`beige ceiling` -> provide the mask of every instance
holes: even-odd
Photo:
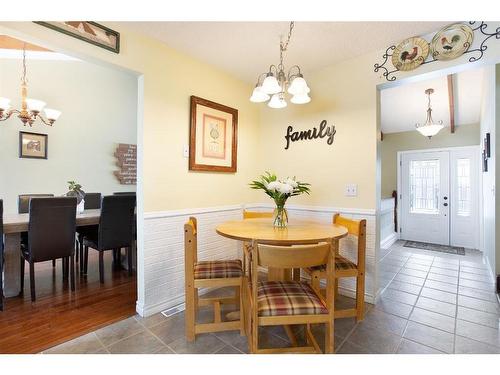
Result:
[[[383,133],[389,133],[409,131],[415,131],[415,123],[424,124],[426,117],[427,97],[424,91],[428,88],[432,88],[436,91],[431,95],[432,112],[434,121],[442,120],[445,126],[450,126],[450,118],[447,76],[445,75],[434,79],[405,84],[381,91],[381,129]],[[481,103],[484,71],[482,68],[474,68],[455,74],[453,80],[455,108],[455,126],[478,124],[480,120]]]
[[[122,25],[155,38],[173,48],[218,67],[249,83],[254,83],[258,74],[267,70],[268,66],[279,62],[279,43],[281,35],[287,36],[289,22],[123,22]],[[439,29],[450,22],[296,22],[292,38],[286,58],[285,66],[300,64],[307,78],[308,73],[340,61],[362,55],[368,52],[384,48],[405,38],[416,35],[423,35]]]

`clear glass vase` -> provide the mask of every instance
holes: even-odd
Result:
[[[278,228],[283,228],[287,227],[288,221],[288,214],[286,209],[283,204],[283,206],[278,206],[274,209],[273,220],[274,218],[273,225]]]

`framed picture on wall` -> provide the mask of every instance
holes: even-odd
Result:
[[[204,99],[195,96],[191,96],[191,111],[190,132],[189,155],[189,170],[196,171],[205,171],[234,173],[237,169],[237,138],[238,110]]]
[[[20,131],[19,134],[19,157],[23,158],[48,159],[48,135],[44,134],[25,132]]]
[[[34,21],[38,24],[62,33],[111,51],[119,54],[120,46],[120,34],[116,31],[115,31],[95,22],[89,21],[62,21],[48,22]]]

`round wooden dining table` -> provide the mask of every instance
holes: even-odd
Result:
[[[272,219],[266,218],[255,218],[253,219],[236,220],[224,222],[216,227],[216,231],[219,235],[236,240],[247,242],[257,241],[258,243],[282,246],[305,244],[312,244],[320,242],[332,242],[334,248],[338,249],[338,240],[348,235],[348,231],[345,227],[333,224],[328,224],[307,220],[290,220],[286,228],[280,228],[274,227]],[[268,280],[289,280],[291,277],[291,270],[273,269],[268,269]],[[293,255],[293,246],[290,249],[290,255]]]

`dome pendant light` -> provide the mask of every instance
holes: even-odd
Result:
[[[428,97],[428,101],[427,116],[424,125],[416,124],[415,126],[417,131],[418,131],[423,135],[431,139],[431,137],[439,133],[440,130],[444,128],[443,122],[441,121],[435,123],[432,117],[432,112],[430,94],[434,93],[434,89],[430,88],[426,90],[425,89],[425,93]]]
[[[280,41],[280,63],[277,65],[271,65],[267,73],[262,73],[258,78],[257,83],[249,100],[256,103],[269,101],[267,106],[278,109],[287,107],[287,103],[285,97],[286,92],[292,95],[291,102],[295,104],[304,104],[312,101],[308,94],[310,90],[298,65],[294,65],[288,70],[288,74],[285,73],[284,60],[284,53],[287,49],[291,38],[292,31],[294,27],[294,22],[291,22],[286,42]]]

